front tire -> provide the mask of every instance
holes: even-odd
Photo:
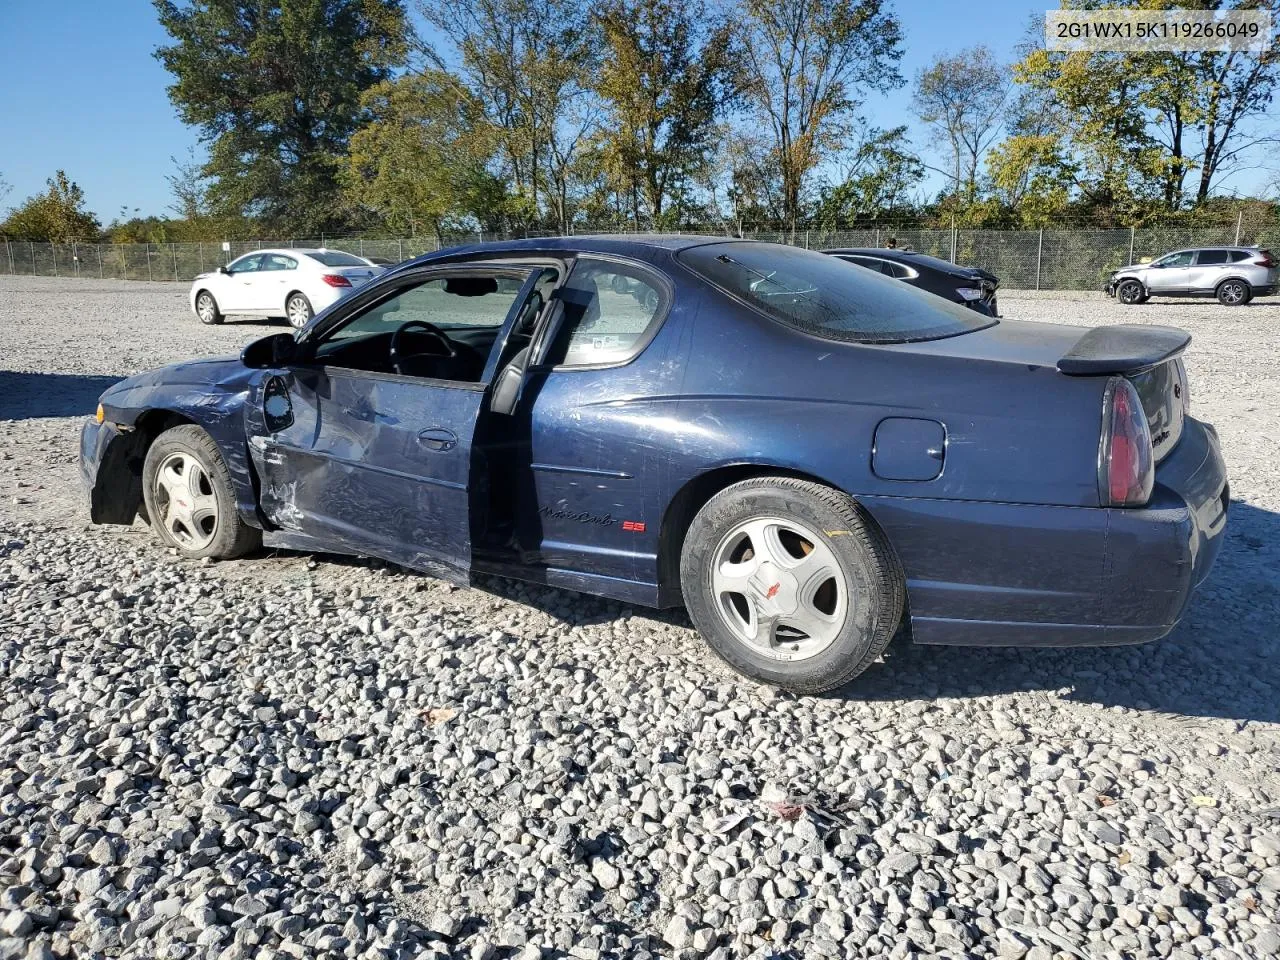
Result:
[[[888,541],[847,495],[819,484],[791,478],[768,477],[742,481],[721,491],[696,514],[686,537],[681,556],[681,584],[690,617],[711,648],[734,669],[749,677],[799,693],[814,694],[838,688],[862,672],[882,654],[900,622],[905,600],[904,577]]]
[[[296,329],[301,329],[307,325],[315,314],[307,297],[298,291],[290,294],[286,301],[286,315],[292,327]]]
[[[1140,282],[1133,280],[1126,280],[1120,284],[1117,290],[1117,300],[1126,305],[1134,305],[1146,302],[1148,296]]]
[[[175,548],[187,559],[230,559],[257,549],[261,543],[261,532],[240,520],[228,469],[215,442],[201,427],[183,424],[165,431],[153,442],[146,455],[143,468],[143,492],[147,516],[153,529],[165,545]]]
[[[216,325],[223,323],[224,317],[213,295],[205,290],[201,290],[196,297],[195,310],[198,318],[204,325]]]
[[[1216,293],[1218,301],[1225,306],[1239,306],[1247,304],[1251,298],[1251,290],[1248,284],[1240,280],[1225,280],[1217,289]]]

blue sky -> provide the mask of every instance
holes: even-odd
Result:
[[[171,200],[165,175],[173,170],[172,157],[182,158],[198,142],[195,132],[181,124],[165,93],[170,77],[151,53],[167,39],[148,0],[0,0],[0,62],[4,63],[4,94],[0,99],[0,175],[13,189],[0,205],[9,206],[43,189],[45,180],[61,167],[84,188],[88,205],[105,224],[121,213],[164,214]],[[988,0],[973,7],[961,0],[897,0],[896,7],[904,26],[906,51],[901,70],[908,81],[937,54],[984,42],[1006,60],[1022,36],[1030,16],[1055,5],[1051,0]],[[908,90],[903,88],[887,96],[873,95],[865,109],[872,122],[885,127],[911,121]],[[1265,184],[1276,172],[1255,170],[1238,175],[1231,184],[1245,190]]]

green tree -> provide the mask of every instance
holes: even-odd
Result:
[[[155,53],[175,79],[168,92],[184,121],[198,127],[210,147],[203,173],[210,178],[208,198],[213,211],[223,216],[256,216],[267,230],[283,234],[311,234],[341,229],[344,224],[337,183],[350,136],[362,119],[361,97],[365,90],[388,78],[390,69],[404,60],[408,27],[399,0],[154,0],[161,24],[175,41]]]
[[[843,175],[839,182],[824,189],[813,218],[822,226],[836,228],[862,220],[874,219],[911,206],[910,193],[925,177],[925,167],[910,148],[905,125],[886,130],[871,127],[864,131],[858,144],[850,153]]]
[[[900,26],[884,0],[742,0],[741,15],[745,39],[746,95],[754,108],[759,128],[767,134],[770,154],[767,162],[777,169],[779,212],[794,233],[811,172],[825,159],[840,151],[848,141],[861,96],[868,91],[885,92],[903,83],[896,66],[902,55]]]
[[[351,201],[375,211],[391,229],[415,235],[428,230],[442,241],[444,226],[451,220],[470,216],[487,223],[503,212],[505,193],[486,170],[486,163],[496,147],[495,136],[484,117],[482,104],[453,76],[444,71],[430,70],[383,82],[366,93],[363,103],[372,118],[353,135],[344,179]]]
[[[516,200],[511,207],[529,227],[545,220],[563,232],[569,229],[574,172],[596,122],[588,97],[592,78],[599,65],[598,37],[586,0],[419,0],[423,17],[456,47],[458,65],[468,86],[483,106],[487,120],[498,133],[502,174],[512,182]],[[440,70],[448,69],[452,59],[447,51],[427,45],[422,52]]]
[[[694,179],[706,169],[718,124],[736,96],[738,53],[733,42],[733,30],[727,22],[711,22],[702,0],[609,0],[596,14],[603,38],[604,56],[594,89],[603,102],[606,118],[599,144],[603,163],[619,195],[629,198],[632,217],[638,224],[642,209],[651,223],[666,224],[669,204],[688,199]]]
[[[1020,167],[1010,160],[1036,158],[1039,171],[1057,170],[1047,181],[1057,185],[1063,175],[1071,177],[1073,193],[1090,209],[1129,222],[1179,210],[1185,203],[1204,204],[1227,173],[1238,167],[1247,152],[1276,138],[1272,103],[1280,78],[1280,47],[1274,37],[1265,52],[1051,52],[1039,47],[1027,51],[1015,68],[1016,82],[1037,98],[1047,124],[1034,132],[1018,131],[1001,152],[1006,175]],[[1196,6],[1206,9],[1267,9],[1280,17],[1280,0],[1205,0]],[[1168,0],[1123,0],[1112,5],[1160,10],[1169,6]],[[1096,8],[1096,0],[1064,0],[1064,7]]]
[[[0,233],[22,239],[51,242],[91,241],[97,238],[100,227],[98,220],[84,208],[84,193],[77,184],[69,179],[64,171],[58,170],[53,178],[47,180],[47,192],[29,198],[10,212],[8,217],[0,226]]]
[[[1004,122],[1010,86],[1009,71],[998,62],[986,46],[977,46],[950,56],[938,56],[929,67],[919,72],[916,77],[913,104],[916,114],[932,131],[935,143],[944,143],[950,154],[948,173],[952,182],[952,191],[965,202],[976,202],[979,190],[978,177],[984,155],[999,136]]]

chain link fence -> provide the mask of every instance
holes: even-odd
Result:
[[[849,230],[803,229],[794,232],[746,231],[742,238],[795,244],[814,249],[885,246],[892,236],[897,245],[958,263],[983,267],[999,277],[1003,287],[1017,289],[1078,290],[1097,289],[1113,269],[1176,249],[1200,246],[1243,244],[1280,248],[1280,225],[1254,228],[1242,234],[1235,225],[1201,228],[1157,227],[1114,230],[1063,229],[1021,230],[919,229],[862,228]],[[144,244],[45,243],[5,240],[0,256],[0,274],[155,281],[189,281],[246,253],[266,247],[326,248],[397,263],[441,248],[434,238],[374,239],[294,238],[274,241],[231,241],[225,250],[220,242]],[[506,236],[478,233],[447,237],[445,246],[502,239]]]

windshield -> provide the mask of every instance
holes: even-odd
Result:
[[[366,261],[354,255],[336,251],[319,251],[307,253],[307,256],[329,267],[369,266]]]
[[[943,298],[828,255],[789,246],[750,242],[724,242],[691,247],[681,252],[678,258],[709,281],[775,319],[813,335],[829,339],[873,343],[917,341],[951,336],[990,326],[998,321]]]

